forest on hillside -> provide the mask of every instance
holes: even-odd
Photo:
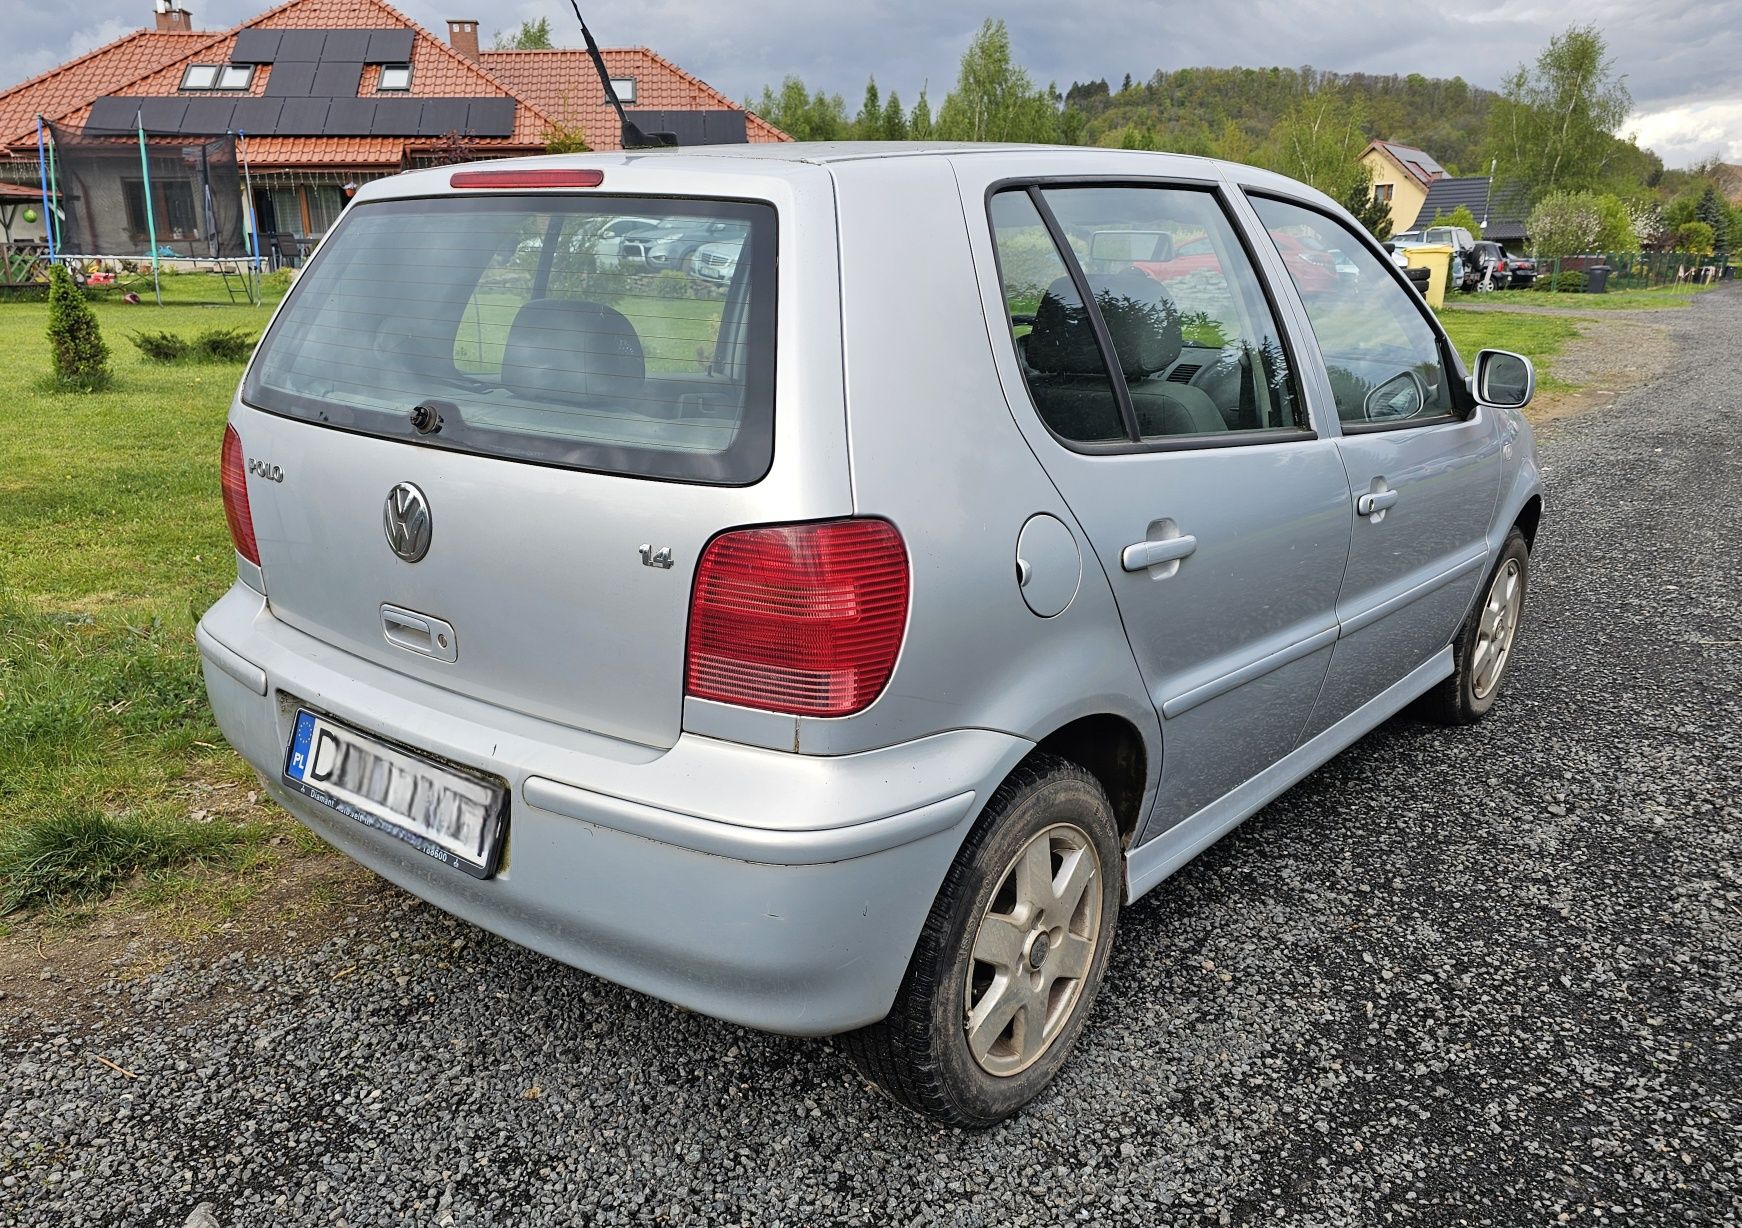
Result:
[[[1297,68],[1198,67],[1156,71],[1147,81],[1135,82],[1128,76],[1115,88],[1106,79],[1072,84],[1063,94],[1063,106],[1081,111],[1084,121],[1082,143],[1119,145],[1134,137],[1135,146],[1214,156],[1230,143],[1229,125],[1254,149],[1261,145],[1301,98],[1327,89],[1358,100],[1364,114],[1366,134],[1423,149],[1454,174],[1485,173],[1478,163],[1495,92],[1474,87],[1459,78],[1323,72],[1308,66]]]

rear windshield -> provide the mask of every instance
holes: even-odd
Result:
[[[761,478],[771,463],[773,430],[775,213],[771,205],[742,202],[540,195],[432,198],[361,204],[350,209],[297,282],[248,372],[242,398],[260,409],[345,429],[493,456],[629,475],[719,484],[747,484]]]

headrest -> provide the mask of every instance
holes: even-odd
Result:
[[[1126,378],[1137,379],[1167,368],[1179,358],[1183,344],[1179,311],[1161,284],[1133,268],[1110,274],[1088,274],[1088,284],[1105,321]],[[1084,375],[1101,373],[1103,364],[1089,318],[1079,305],[1072,281],[1065,276],[1055,281],[1042,296],[1025,350],[1028,364],[1041,373]]]
[[[545,298],[528,301],[516,313],[503,353],[501,376],[503,384],[517,393],[534,397],[591,400],[639,399],[643,394],[645,363],[642,346],[631,322],[614,308],[585,300]]]

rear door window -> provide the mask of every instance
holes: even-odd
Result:
[[[769,468],[773,436],[775,212],[771,205],[742,202],[540,195],[414,199],[359,205],[350,211],[297,283],[250,369],[242,396],[258,408],[336,427],[492,456],[646,477],[726,484],[753,483]],[[424,431],[412,423],[420,405]]]
[[[1185,187],[1042,184],[995,193],[990,210],[1009,324],[1036,409],[1055,434],[1071,442],[1172,446],[1258,442],[1311,429],[1274,316],[1251,261],[1213,191]]]

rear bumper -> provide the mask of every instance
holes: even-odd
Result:
[[[447,911],[558,960],[709,1015],[769,1031],[825,1035],[873,1022],[886,1014],[941,880],[984,799],[1032,745],[1008,734],[963,729],[864,754],[830,757],[795,755],[689,735],[665,752],[592,735],[487,705],[373,665],[278,622],[259,595],[238,584],[206,614],[197,631],[211,703],[227,740],[259,771],[272,798],[342,851],[394,883]],[[492,880],[473,880],[282,785],[281,772],[292,716],[303,703],[348,723],[507,779],[512,792],[505,866]]]

